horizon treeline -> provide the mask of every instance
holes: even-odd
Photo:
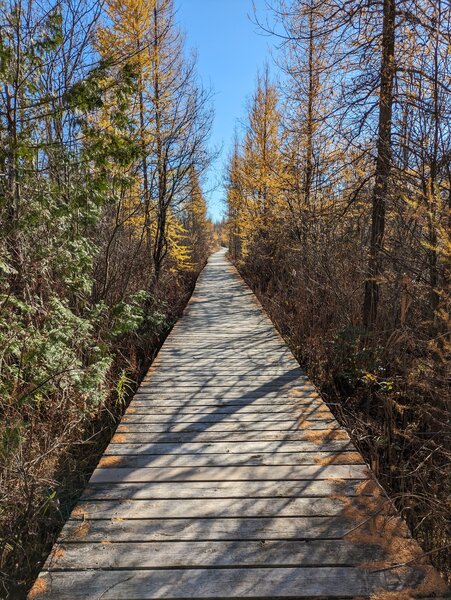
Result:
[[[195,276],[206,260],[212,228],[200,184],[211,157],[206,146],[212,121],[209,92],[198,83],[195,56],[188,53],[175,18],[173,0],[110,0],[92,3],[87,0],[7,0],[0,4],[0,410],[1,497],[0,569],[3,587],[28,580],[39,566],[45,549],[67,508],[61,505],[62,479],[81,465],[67,462],[73,445],[90,438],[94,456],[100,425],[95,423],[110,397],[110,412],[114,412],[155,350],[160,336],[167,332],[190,292]]]
[[[260,26],[276,38],[275,66],[260,73],[242,136],[238,136],[228,167],[228,229],[231,256],[257,292],[316,383],[334,404],[337,417],[353,432],[359,447],[396,501],[411,528],[439,567],[445,569],[449,559],[447,466],[450,460],[449,423],[450,292],[451,158],[451,9],[446,0],[269,0],[273,15]]]

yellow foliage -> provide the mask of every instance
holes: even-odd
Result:
[[[281,186],[284,178],[281,148],[283,143],[280,131],[281,118],[278,107],[278,96],[275,86],[269,82],[268,71],[262,76],[258,78],[257,87],[249,113],[249,124],[241,153],[237,145],[229,169],[228,201],[229,213],[229,234],[233,240],[232,251],[243,259],[249,254],[255,232],[266,234],[280,216],[282,205]]]
[[[172,212],[169,212],[167,218],[167,231],[166,236],[168,247],[168,257],[172,266],[172,271],[189,270],[194,267],[191,260],[191,248],[186,243],[186,239],[187,231],[180,220],[175,217]]]
[[[152,16],[155,5],[155,0],[107,0],[106,9],[109,23],[97,32],[97,45],[102,56],[115,60],[125,60],[139,67],[143,71],[150,69],[150,62],[148,57],[149,33],[152,23]]]

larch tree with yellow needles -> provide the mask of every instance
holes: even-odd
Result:
[[[268,247],[274,224],[279,217],[281,197],[280,190],[282,178],[282,146],[281,119],[278,103],[278,93],[275,85],[271,83],[268,68],[258,77],[256,90],[251,102],[248,115],[248,123],[241,150],[236,148],[233,155],[229,175],[228,196],[233,225],[232,235],[239,238],[231,246],[242,256],[246,256],[252,251],[253,245],[263,240],[262,251]]]

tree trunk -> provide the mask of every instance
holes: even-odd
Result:
[[[156,170],[158,197],[157,212],[157,221],[153,256],[154,266],[154,282],[158,281],[161,271],[164,254],[164,250],[166,239],[167,205],[166,204],[166,187],[165,158],[163,154],[161,125],[160,112],[160,85],[159,42],[159,15],[156,5],[153,10],[154,24],[154,90],[155,130],[156,154]]]
[[[307,112],[306,135],[306,160],[304,190],[304,199],[307,210],[310,208],[311,198],[311,192],[313,173],[313,110],[315,89],[314,82],[315,75],[314,72],[314,27],[312,9],[309,10],[309,33],[308,56],[308,101]]]
[[[395,0],[383,0],[383,24],[379,103],[379,116],[375,181],[372,198],[372,215],[370,248],[363,308],[363,323],[365,328],[372,329],[376,322],[380,292],[379,288],[382,271],[382,256],[384,237],[386,207],[392,158],[391,143],[393,96],[393,89],[395,70],[394,54],[395,42]]]
[[[429,251],[428,251],[431,319],[435,319],[436,312],[440,301],[440,297],[438,292],[439,282],[438,256],[437,253],[437,198],[439,193],[438,188],[438,161],[440,124],[439,77],[439,46],[438,42],[439,32],[439,24],[441,20],[441,1],[437,0],[435,19],[434,53],[433,58],[434,72],[432,86],[433,84],[432,133],[432,146],[430,172],[427,197],[428,205]]]

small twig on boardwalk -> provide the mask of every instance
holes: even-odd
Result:
[[[358,524],[354,527],[347,531],[343,536],[344,537],[345,537],[354,531],[358,529],[364,525],[369,521],[376,516],[383,510],[384,510],[385,506],[383,506],[375,512],[370,514],[366,519]]]
[[[126,582],[130,580],[134,576],[130,576],[126,578],[116,582],[107,588],[98,598],[98,600],[101,600],[105,595],[107,593],[116,586]]]

